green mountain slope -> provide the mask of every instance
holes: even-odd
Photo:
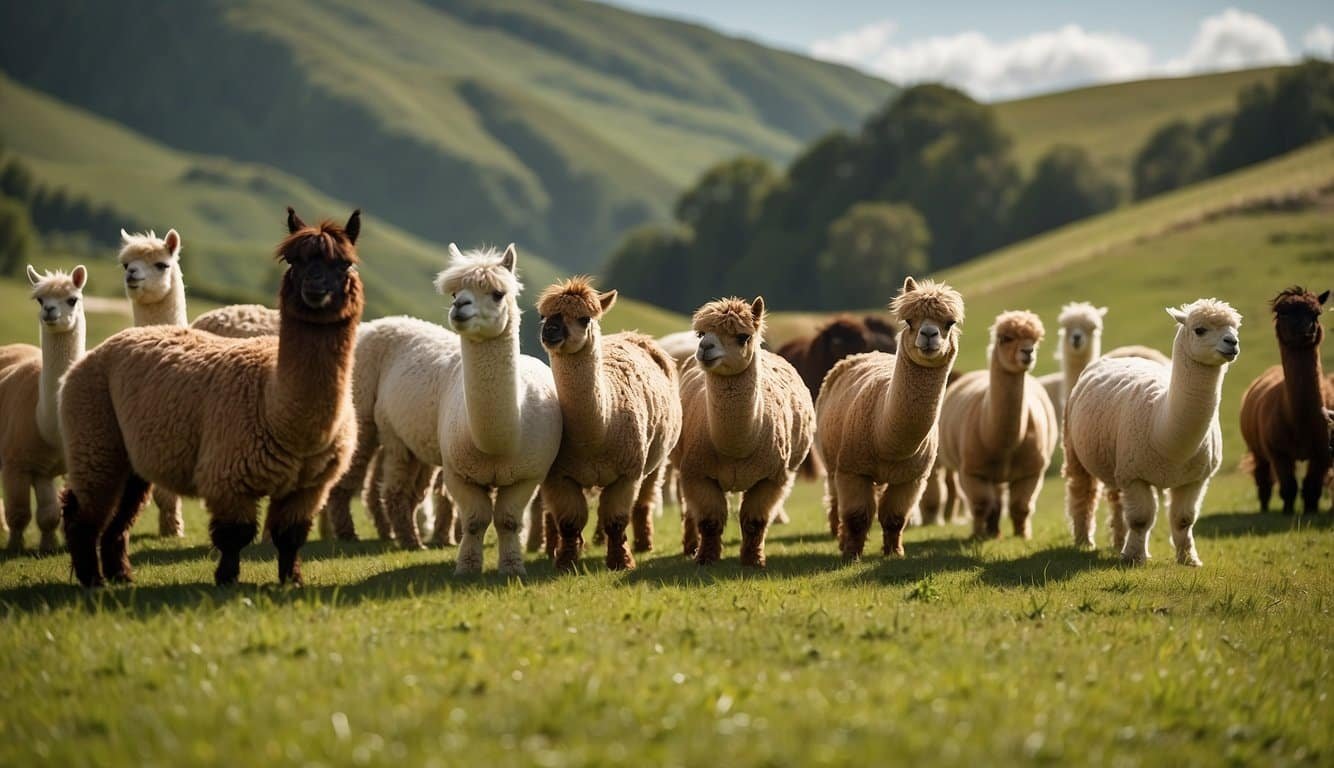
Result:
[[[677,190],[708,163],[747,151],[781,160],[826,129],[853,125],[891,93],[889,84],[843,68],[718,35],[701,27],[646,17],[579,0],[544,2],[388,0],[372,5],[346,0],[292,0],[285,3],[56,0],[42,4],[0,4],[0,26],[8,31],[0,66],[17,80],[118,122],[174,148],[274,166],[339,199],[354,200],[409,231],[434,240],[520,242],[575,270],[599,265],[621,231],[664,214]]]

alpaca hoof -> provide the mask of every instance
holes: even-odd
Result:
[[[1128,566],[1138,567],[1147,565],[1149,558],[1147,554],[1130,553],[1122,552],[1121,557],[1122,563]]]
[[[841,553],[841,559],[844,564],[853,564],[861,561],[863,555],[859,552],[845,551]]]
[[[613,571],[625,571],[634,570],[637,566],[636,562],[633,557],[627,553],[622,556],[608,556],[606,563],[608,570]]]
[[[771,520],[771,524],[785,525],[790,524],[791,520],[785,509],[778,509],[773,514]]]
[[[129,584],[133,583],[133,578],[131,574],[127,572],[120,573],[108,573],[105,577],[106,582],[114,584]]]
[[[462,558],[456,563],[455,576],[473,576],[482,574],[482,564],[481,560],[464,559]]]
[[[47,556],[60,553],[64,548],[58,537],[53,532],[50,536],[44,535],[41,540],[38,551],[41,556]]]
[[[503,576],[520,577],[526,577],[526,572],[525,565],[521,560],[514,562],[501,562],[498,567],[498,573]]]
[[[761,553],[755,554],[743,555],[740,562],[743,567],[759,569],[765,569],[767,565],[766,557]]]
[[[1179,564],[1191,567],[1203,567],[1203,562],[1202,561],[1195,552],[1188,552],[1178,555],[1177,559]]]
[[[1077,550],[1084,551],[1092,551],[1096,550],[1096,544],[1091,537],[1084,539],[1076,539],[1074,542],[1074,546]]]
[[[399,543],[399,549],[406,551],[422,551],[427,549],[426,545],[419,541],[415,542],[416,543],[403,541]]]
[[[882,552],[883,556],[889,558],[901,558],[905,557],[905,553],[904,549],[901,545],[896,547],[883,547]]]
[[[632,552],[643,554],[652,552],[652,546],[651,542],[642,542],[636,541],[632,548]]]

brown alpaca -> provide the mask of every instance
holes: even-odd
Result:
[[[936,459],[939,435],[938,419],[949,373],[958,352],[959,326],[965,316],[962,296],[947,286],[925,281],[920,285],[909,276],[891,308],[904,325],[906,346],[898,355],[876,352],[854,355],[837,363],[825,378],[816,406],[819,450],[829,471],[825,489],[831,526],[837,521],[840,546],[844,559],[853,560],[861,557],[874,512],[877,508],[884,538],[883,551],[886,556],[903,556],[902,533],[910,513],[919,500]]]
[[[1031,538],[1030,516],[1059,435],[1054,408],[1043,386],[1030,374],[1044,330],[1040,319],[1029,311],[1002,312],[991,327],[990,370],[967,373],[947,389],[940,417],[940,465],[957,473],[960,489],[972,513],[975,537],[1000,537],[1000,517],[1006,491],[1009,496],[1009,510],[1016,537]]]
[[[557,571],[573,571],[581,554],[588,513],[587,489],[599,488],[598,521],[605,538],[607,567],[613,571],[635,568],[634,558],[626,546],[626,527],[633,524],[635,552],[651,551],[653,511],[661,496],[662,468],[680,436],[682,416],[675,361],[649,337],[634,332],[602,336],[599,318],[615,304],[616,291],[596,292],[587,278],[575,278],[549,287],[538,299],[537,310],[542,320],[541,343],[549,356],[563,419],[560,450],[541,486],[542,506],[553,519],[558,537],[554,560]]]
[[[238,579],[241,549],[256,536],[259,501],[270,496],[266,523],[278,552],[279,582],[301,583],[299,551],[331,485],[346,467],[356,438],[349,396],[352,358],[363,301],[355,248],[361,212],[354,212],[344,228],[331,222],[309,227],[288,208],[288,235],[276,252],[287,263],[278,297],[283,319],[279,337],[227,340],[198,330],[157,326],[125,330],[110,338],[72,368],[62,388],[61,423],[67,449],[67,486],[61,498],[64,527],[76,576],[86,586],[131,579],[127,536],[151,482],[179,494],[203,497],[209,514],[211,540],[221,554],[214,580],[222,586]]]
[[[240,304],[221,307],[199,315],[190,325],[190,327],[228,338],[252,338],[262,336],[277,336],[281,328],[281,316],[280,311],[255,304]]]
[[[749,303],[733,297],[705,304],[694,315],[693,328],[700,336],[697,353],[686,366],[680,382],[684,429],[671,460],[679,470],[685,522],[683,541],[685,553],[703,566],[721,559],[722,535],[728,514],[727,491],[743,493],[738,516],[742,532],[741,564],[764,567],[764,541],[773,509],[787,497],[797,468],[811,448],[815,409],[797,371],[778,355],[761,348],[764,330],[764,299]]]
[[[1270,367],[1254,380],[1243,395],[1240,411],[1240,422],[1242,435],[1254,459],[1253,472],[1261,512],[1268,512],[1273,482],[1277,478],[1284,514],[1294,514],[1298,488],[1296,461],[1308,461],[1306,476],[1300,487],[1304,513],[1317,513],[1326,475],[1331,465],[1328,433],[1322,426],[1324,405],[1334,402],[1334,387],[1323,377],[1320,348],[1325,333],[1319,318],[1331,292],[1326,291],[1318,296],[1296,285],[1280,292],[1271,303],[1282,365]]]

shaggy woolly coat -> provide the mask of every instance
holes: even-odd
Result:
[[[840,360],[852,355],[875,351],[892,353],[897,350],[893,326],[880,320],[880,327],[874,328],[861,319],[849,317],[838,317],[821,326],[814,335],[790,340],[778,349],[777,353],[792,364],[801,376],[811,394],[813,400],[818,397],[822,383],[829,372]]]
[[[43,363],[41,348],[26,344],[15,344],[0,347],[0,469],[4,473],[6,485],[15,486],[5,490],[19,493],[19,477],[56,477],[64,472],[64,457],[59,443],[48,441],[38,423],[37,412]],[[26,502],[29,492],[29,483],[22,483],[21,494]]]
[[[941,416],[941,458],[945,466],[975,477],[998,483],[1043,473],[1059,437],[1054,406],[1042,386],[1030,375],[1024,374],[1024,414],[1020,419],[1020,435],[1018,445],[1007,451],[992,451],[978,433],[990,401],[989,371],[973,371],[964,374],[947,390]]]
[[[199,315],[190,325],[190,327],[228,338],[249,338],[268,335],[276,336],[279,332],[281,317],[278,310],[255,304],[241,304],[221,307]]]

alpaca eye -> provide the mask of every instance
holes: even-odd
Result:
[[[703,339],[704,335],[704,333],[696,330],[695,335],[697,339]]]
[[[499,302],[504,299],[505,293],[502,291],[493,291],[491,295],[494,301]]]
[[[1204,328],[1198,327],[1194,329],[1195,336],[1203,336],[1206,332]]]
[[[127,264],[122,264],[122,267],[124,271],[128,271],[129,265]]]
[[[945,329],[947,330],[952,328],[956,325],[956,321],[946,321],[944,325]]]
[[[74,307],[78,301],[77,297],[72,297],[66,300],[67,306]]]
[[[747,343],[750,339],[752,335],[746,334],[738,334],[736,338],[738,344],[743,345]]]
[[[160,271],[165,271],[170,266],[164,262],[159,262],[154,265]]]
[[[1014,340],[1009,336],[1001,336],[998,340],[1001,344],[1005,344],[1009,343]]]
[[[590,323],[591,319],[590,317],[581,317],[578,321],[582,327],[588,327]]]

